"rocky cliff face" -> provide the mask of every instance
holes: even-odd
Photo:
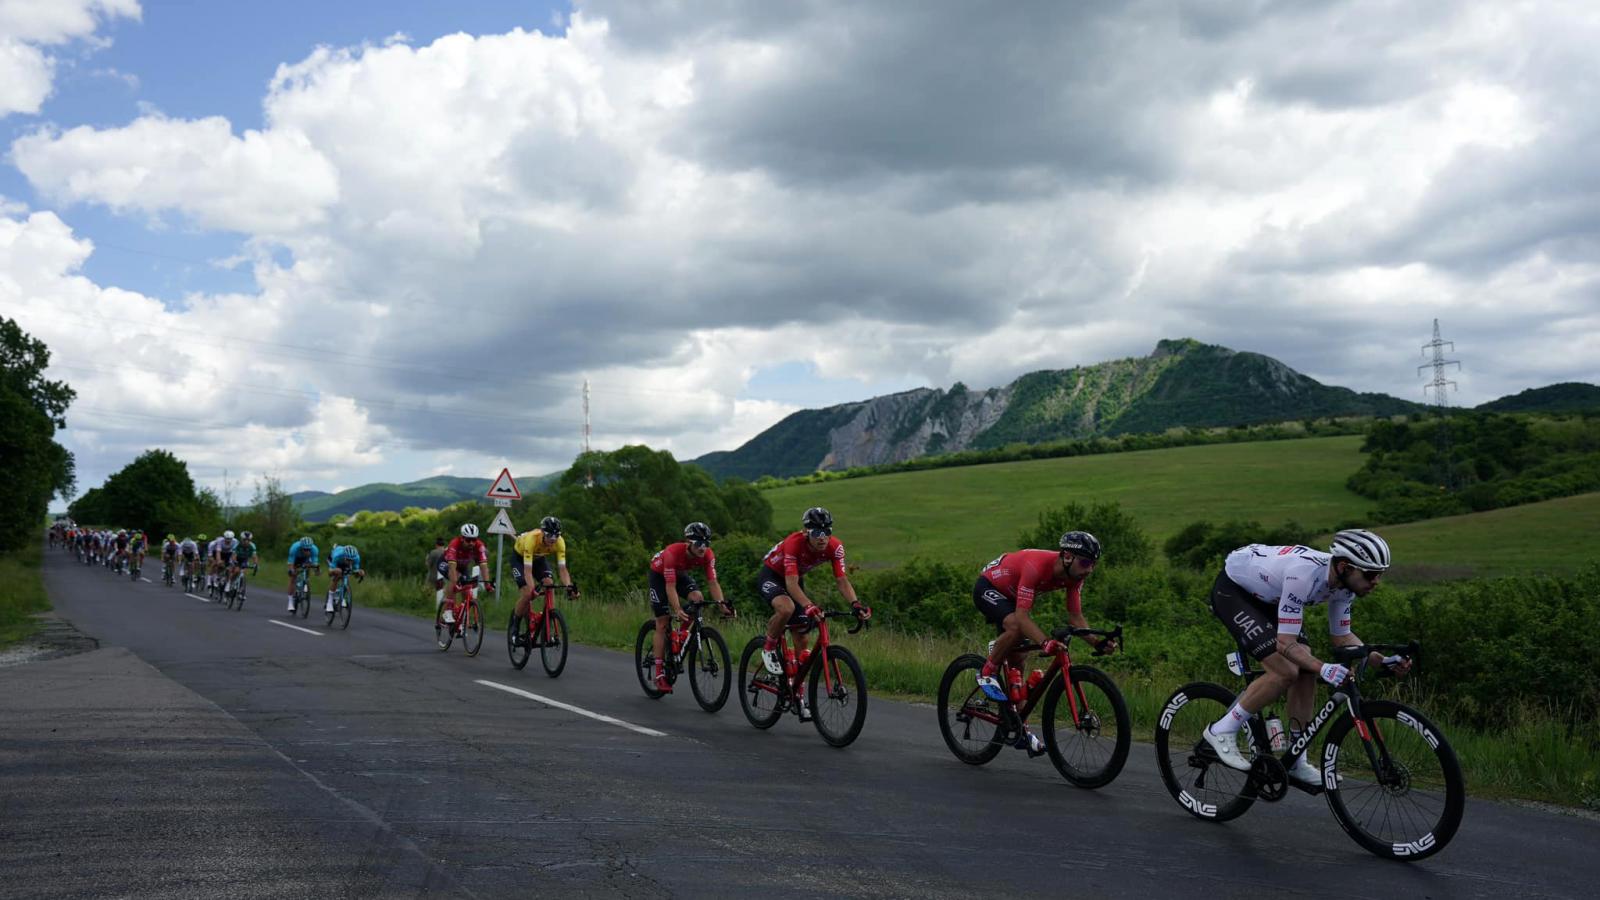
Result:
[[[992,426],[1006,410],[1010,389],[994,389],[975,393],[958,384],[950,390],[920,389],[876,398],[857,404],[858,409],[848,421],[830,430],[827,453],[818,465],[818,469],[839,469],[898,461],[932,453],[947,452],[968,448],[975,436]]]

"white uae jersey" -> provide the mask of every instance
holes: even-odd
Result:
[[[1350,609],[1355,596],[1350,590],[1333,588],[1329,583],[1330,554],[1299,545],[1281,546],[1253,544],[1235,550],[1226,557],[1225,571],[1229,578],[1262,603],[1276,606],[1278,611],[1277,632],[1281,634],[1301,634],[1305,607],[1327,603],[1329,633],[1336,636],[1350,633]]]

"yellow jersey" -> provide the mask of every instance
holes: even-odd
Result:
[[[553,543],[546,543],[542,529],[535,529],[518,535],[514,543],[514,550],[526,561],[531,562],[533,558],[554,555],[559,565],[565,565],[566,546],[563,536],[558,536]]]

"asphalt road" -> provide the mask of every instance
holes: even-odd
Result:
[[[478,658],[435,649],[430,623],[358,607],[348,632],[324,632],[316,615],[287,628],[275,579],[263,579],[246,609],[235,613],[156,584],[132,584],[50,552],[44,574],[57,613],[102,645],[94,652],[0,669],[0,897],[154,896],[519,896],[548,889],[572,895],[637,896],[1062,896],[1299,894],[1342,897],[1591,896],[1600,876],[1600,823],[1503,804],[1469,801],[1461,832],[1442,854],[1415,865],[1378,860],[1345,837],[1322,800],[1297,793],[1220,827],[1190,818],[1162,790],[1150,747],[1138,744],[1121,778],[1098,792],[1069,787],[1048,763],[1010,750],[984,769],[959,764],[944,749],[931,708],[873,698],[862,738],[838,751],[789,717],[768,732],[750,728],[733,697],[717,716],[702,713],[684,688],[660,702],[643,697],[624,654],[577,646],[559,680],[508,666],[501,638],[491,631]],[[487,680],[622,722],[604,721],[491,687]]]

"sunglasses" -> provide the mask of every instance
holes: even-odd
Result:
[[[827,537],[832,533],[825,529],[811,529],[808,533],[809,537],[814,538]]]

